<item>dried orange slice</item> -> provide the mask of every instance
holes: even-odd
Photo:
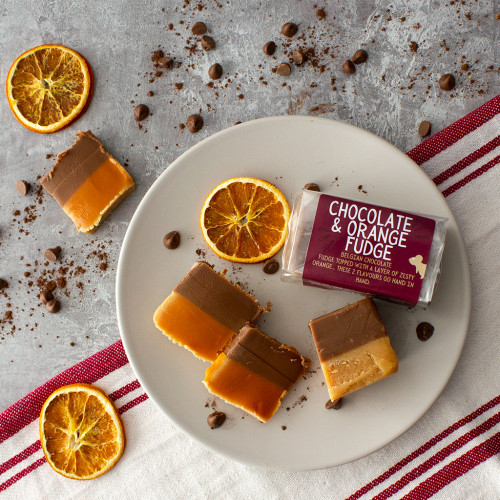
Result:
[[[19,56],[12,65],[7,75],[6,88],[9,105],[17,120],[30,130],[41,133],[51,133],[67,126],[77,118],[84,110],[89,101],[93,80],[90,66],[83,56],[69,48],[59,45],[43,45],[31,49]]]
[[[244,263],[253,263],[262,261],[274,255],[284,244],[287,234],[287,227],[290,216],[290,208],[284,195],[273,185],[263,180],[246,177],[240,177],[227,180],[219,185],[209,194],[202,208],[200,221],[204,238],[212,250],[219,256],[230,261]]]
[[[43,451],[48,462],[55,471],[69,478],[84,480],[96,478],[111,469],[122,455],[125,444],[125,436],[121,420],[114,406],[101,389],[91,385],[78,383],[61,387],[51,394],[42,407],[39,423],[40,439]]]

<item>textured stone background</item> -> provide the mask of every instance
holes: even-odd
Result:
[[[3,81],[13,60],[28,48],[45,43],[63,43],[82,53],[91,63],[95,77],[94,95],[87,113],[71,127],[48,137],[28,131],[16,122],[4,97],[0,101],[0,277],[9,280],[10,287],[0,294],[0,411],[52,376],[120,338],[115,315],[114,284],[118,254],[127,225],[140,200],[159,174],[179,155],[204,138],[235,123],[265,116],[292,114],[314,114],[341,120],[370,130],[406,151],[420,142],[416,127],[424,119],[431,121],[435,133],[499,93],[499,61],[500,3],[486,0],[423,0],[315,2],[309,0],[282,2],[207,0],[178,2],[153,0],[119,1],[3,0],[0,6],[0,73]],[[36,194],[37,179],[52,167],[54,158],[46,159],[72,146],[74,132],[91,129],[128,168],[137,183],[137,189],[94,235],[79,234],[51,197]],[[55,278],[65,277],[68,285],[55,291],[63,307],[59,314],[49,315],[39,303],[37,282],[44,272]],[[279,62],[286,61],[295,47],[314,50],[314,56],[303,67],[294,67],[289,77],[280,77],[271,71]],[[151,52],[160,46],[182,65],[152,79]],[[189,28],[198,19],[205,22],[218,47],[212,52],[201,51]],[[369,52],[369,59],[353,76],[340,72],[341,63],[362,46]],[[61,264],[44,266],[43,250],[59,245],[63,248],[62,267],[73,261],[64,276],[59,271]],[[202,112],[205,127],[195,136],[179,126],[192,112]],[[140,127],[133,121],[133,102],[149,104],[152,114]],[[453,92],[442,92],[436,84],[441,73],[454,73],[458,84]],[[209,88],[208,67],[217,61],[223,65],[224,78]],[[280,33],[281,25],[290,20],[301,25],[296,37],[286,40]],[[35,187],[27,197],[19,196],[14,183],[23,178]],[[260,48],[271,39],[279,46],[273,58],[266,57]],[[411,40],[419,44],[416,53],[409,49]],[[80,266],[87,272],[75,276],[75,266]],[[317,8],[324,8],[326,18],[317,15]],[[459,69],[465,61],[471,68],[466,72]],[[12,322],[4,317],[12,310]],[[154,97],[145,96],[152,89]]]

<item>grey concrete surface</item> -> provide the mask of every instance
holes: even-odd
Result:
[[[70,127],[52,135],[36,134],[22,127],[14,118],[4,97],[0,99],[0,277],[9,281],[9,288],[0,293],[0,411],[57,373],[119,339],[115,310],[114,285],[118,255],[127,224],[141,199],[158,175],[179,155],[204,138],[235,123],[265,116],[292,114],[314,114],[351,123],[369,130],[407,151],[421,141],[416,130],[422,119],[430,120],[434,134],[499,93],[499,61],[500,3],[486,0],[396,0],[392,2],[360,0],[337,2],[301,0],[278,2],[250,0],[119,1],[3,0],[0,6],[0,74],[3,82],[13,60],[26,49],[45,43],[62,43],[82,53],[89,60],[95,75],[94,93],[88,112]],[[91,129],[127,168],[137,182],[137,189],[92,236],[79,233],[51,197],[37,194],[37,178],[49,170],[55,158],[47,159],[72,145],[74,132]],[[48,314],[39,303],[37,281],[46,278],[66,278],[66,285],[55,290],[63,306],[59,314]],[[285,78],[271,71],[279,62],[288,61],[292,49],[314,49],[309,61],[299,68],[292,64],[292,74]],[[152,77],[151,51],[160,46],[180,64],[160,77]],[[195,21],[204,21],[218,46],[211,52],[202,51],[189,29]],[[345,75],[339,67],[361,46],[369,52],[368,63],[358,66],[356,75]],[[201,112],[206,125],[195,135],[180,127],[190,113]],[[133,121],[133,102],[149,104],[152,114],[140,127]],[[61,264],[44,266],[43,250],[59,245],[63,248]],[[442,73],[454,73],[457,83],[453,92],[440,91],[437,81]],[[210,88],[207,70],[215,61],[223,65],[224,77]],[[281,25],[290,20],[300,24],[298,35],[286,40],[280,33]],[[14,187],[20,178],[32,183],[33,190],[22,198]],[[274,58],[263,55],[262,46],[271,39],[278,45]],[[466,72],[459,68],[466,62],[471,68]],[[412,41],[419,45],[415,52],[409,48]],[[12,321],[4,316],[12,310]]]

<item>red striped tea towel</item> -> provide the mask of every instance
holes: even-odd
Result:
[[[355,500],[396,498],[415,499],[500,499],[500,352],[497,321],[500,316],[500,266],[497,259],[500,247],[500,95],[481,107],[429,139],[408,153],[433,179],[446,197],[459,223],[467,245],[473,277],[473,303],[470,329],[460,361],[444,392],[423,418],[400,438],[376,453],[350,464],[320,471],[286,473],[250,468],[220,456],[194,442],[170,423],[148,398],[137,381],[125,355],[120,341],[60,374],[0,414],[0,493],[6,497],[75,498],[332,498]],[[108,392],[122,415],[127,433],[127,447],[123,456],[111,472],[93,481],[76,481],[67,479],[53,472],[44,459],[38,438],[38,415],[43,402],[56,387],[73,382],[95,383]]]

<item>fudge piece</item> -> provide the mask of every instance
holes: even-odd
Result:
[[[244,410],[263,422],[268,421],[278,409],[282,400],[298,379],[306,373],[310,360],[303,357],[292,347],[281,344],[254,327],[245,325],[229,346],[206,371],[205,379],[203,381],[209,392]]]
[[[173,341],[192,351],[198,357],[205,360],[214,361],[219,354],[246,323],[255,321],[264,310],[251,296],[225,278],[205,262],[196,262],[187,274],[158,308],[154,314],[154,321],[157,327]]]
[[[40,180],[41,184],[58,203],[75,224],[78,230],[85,233],[93,233],[98,226],[128,194],[135,189],[134,181],[124,168],[107,152],[102,144],[90,131],[84,132],[76,133],[77,140],[71,148],[58,155],[56,165]]]
[[[398,368],[398,361],[376,306],[370,297],[313,320],[308,323],[314,339],[331,400],[334,400],[395,373]]]

